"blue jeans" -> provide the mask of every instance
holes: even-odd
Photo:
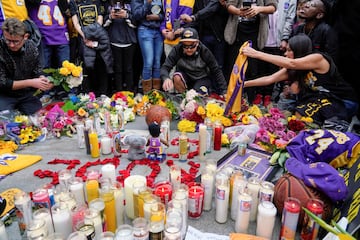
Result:
[[[70,60],[70,49],[69,44],[61,45],[47,45],[43,44],[42,49],[43,47],[43,64],[44,68],[48,68],[55,67],[53,68],[61,67],[62,62],[66,60]],[[52,66],[52,58],[56,57],[54,58],[56,58],[55,66]]]
[[[138,40],[142,55],[143,59],[143,63],[142,78],[146,80],[153,78],[160,78],[160,73],[161,59],[163,51],[163,38],[160,29],[153,29],[142,26],[138,27]]]

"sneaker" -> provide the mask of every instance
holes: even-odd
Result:
[[[267,107],[271,102],[271,96],[270,95],[266,95],[265,97],[264,95],[264,99],[263,103],[264,107]]]
[[[263,96],[260,94],[256,94],[255,98],[252,103],[255,105],[261,105],[262,103]]]

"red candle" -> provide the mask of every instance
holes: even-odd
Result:
[[[289,197],[285,200],[282,215],[282,222],[280,234],[281,239],[287,240],[294,239],[295,239],[298,220],[301,208],[301,204],[299,200],[295,198]]]
[[[201,216],[203,208],[204,192],[204,185],[200,183],[194,182],[188,184],[188,196],[189,194],[188,201],[188,213],[189,217],[194,218],[198,218]]]
[[[172,192],[172,186],[170,182],[166,181],[155,184],[154,190],[154,194],[160,198],[162,203],[164,203],[166,207],[167,205],[167,203],[171,200]]]
[[[303,240],[312,240],[317,238],[317,237],[319,226],[315,221],[306,214],[305,213],[304,220],[300,237]],[[310,199],[307,203],[306,208],[310,211],[316,215],[321,218],[324,210],[324,204],[321,200],[315,199]]]
[[[222,126],[220,122],[216,122],[214,128],[214,150],[218,151],[221,150],[221,142],[222,130]]]

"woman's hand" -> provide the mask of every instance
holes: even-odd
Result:
[[[173,89],[174,87],[173,81],[169,78],[168,78],[163,82],[163,86],[162,86],[164,91],[169,91]]]
[[[258,52],[258,51],[252,48],[253,47],[245,46],[247,47],[243,47],[242,50],[242,54],[243,54],[249,57],[255,58]]]

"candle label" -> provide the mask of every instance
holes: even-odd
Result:
[[[252,200],[240,200],[240,204],[239,208],[241,212],[250,212],[251,208],[251,206]]]
[[[216,188],[216,198],[220,200],[225,200],[226,195],[226,191],[223,189]]]
[[[199,198],[189,198],[188,201],[188,205],[189,203],[188,209],[189,213],[192,213],[189,215],[197,214],[201,213],[201,202],[203,201],[203,197],[201,196],[197,197]]]
[[[116,133],[115,135],[114,133],[113,142],[113,152],[114,156],[121,156],[121,135],[120,133]]]

